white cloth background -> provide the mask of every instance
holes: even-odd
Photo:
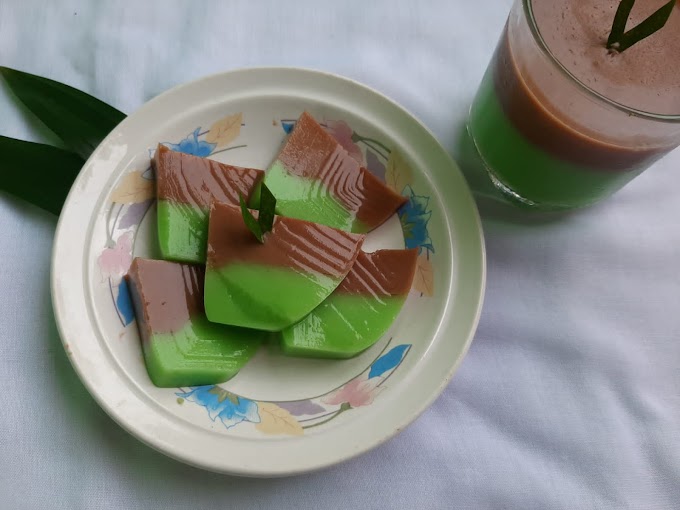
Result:
[[[245,480],[212,474],[177,463],[139,443],[110,420],[89,396],[70,367],[57,336],[48,290],[50,252],[55,219],[3,194],[0,198],[0,507],[4,509],[212,509],[216,508],[435,509],[680,509],[680,195],[678,188],[680,152],[674,153],[603,204],[562,217],[533,216],[482,203],[489,269],[486,304],[475,342],[452,383],[428,411],[397,438],[358,459],[316,474],[281,480]],[[455,156],[459,129],[509,9],[510,0],[370,1],[97,1],[0,0],[0,64],[51,77],[81,88],[127,112],[174,85],[227,69],[258,65],[292,65],[322,69],[355,78],[391,96],[424,121]],[[3,85],[0,91],[0,135],[54,142],[54,137],[25,115]]]

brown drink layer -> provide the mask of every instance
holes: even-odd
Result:
[[[659,114],[680,113],[680,65],[675,64],[680,53],[680,10],[676,7],[667,25],[660,31],[620,54],[609,52],[605,46],[618,1],[604,0],[533,0],[532,5],[538,28],[553,55],[584,84],[607,97],[626,106]],[[669,147],[622,146],[607,141],[601,133],[589,133],[584,125],[588,112],[578,111],[578,124],[565,110],[571,107],[569,95],[574,93],[574,85],[566,79],[551,79],[549,91],[535,83],[544,77],[532,77],[532,63],[519,66],[521,48],[512,48],[506,26],[497,50],[494,73],[495,90],[504,111],[510,121],[529,141],[557,158],[579,165],[602,170],[628,170],[646,166],[667,152]],[[642,6],[634,11],[629,28],[639,22],[663,2],[649,0],[640,2]],[[599,113],[592,107],[592,116]],[[546,72],[542,66],[537,72]],[[552,72],[559,75],[556,67]]]
[[[637,110],[655,114],[680,115],[680,1],[676,5],[665,26],[655,33],[620,53],[608,51],[606,45],[620,0],[532,0],[533,11],[541,36],[554,56],[580,81],[591,89],[618,103]],[[638,25],[650,15],[666,4],[669,0],[636,0],[627,25],[627,31]]]
[[[145,340],[153,333],[172,333],[181,330],[193,316],[204,313],[203,302],[203,288],[205,272],[203,267],[164,261],[135,258],[126,277],[130,290],[141,333]]]
[[[382,183],[365,169],[361,167],[335,139],[325,131],[311,115],[304,111],[277,157],[291,174],[321,181],[332,194],[346,209],[355,213],[357,218],[364,224],[374,228],[386,221],[407,199],[396,193]]]
[[[272,231],[265,234],[265,242],[260,244],[244,223],[240,208],[226,204],[213,203],[210,214],[207,256],[209,267],[220,268],[233,263],[238,263],[289,268],[297,272],[321,274],[335,278],[343,278],[349,271],[355,261],[365,236],[346,232],[322,225],[286,217],[276,216]],[[252,212],[257,218],[257,211]]]
[[[248,199],[256,186],[264,175],[264,171],[228,165],[212,160],[173,151],[159,143],[152,164],[156,173],[157,191],[158,199],[168,200],[207,209],[213,199],[222,202],[234,204],[239,204],[239,193]]]
[[[404,296],[409,293],[415,272],[418,249],[409,249],[407,250],[381,250],[370,253],[360,252],[352,268],[346,277],[337,288],[336,292],[341,293],[373,297]]]

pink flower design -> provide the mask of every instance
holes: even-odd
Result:
[[[325,123],[327,130],[344,149],[347,150],[350,156],[363,166],[365,165],[363,155],[361,149],[353,142],[353,130],[345,121],[339,120],[326,120]]]
[[[365,374],[350,381],[340,388],[331,393],[322,399],[322,402],[329,405],[340,405],[347,403],[353,408],[369,405],[373,402],[375,398],[384,388],[377,386],[383,381],[383,377],[375,377],[367,379]]]
[[[104,278],[116,277],[120,277],[128,270],[132,260],[132,232],[126,232],[120,236],[113,246],[107,247],[101,254],[98,259],[100,269]]]

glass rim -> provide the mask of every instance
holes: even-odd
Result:
[[[537,25],[534,15],[532,5],[533,0],[521,0],[524,8],[524,13],[533,36],[542,51],[558,69],[562,73],[586,93],[594,98],[607,104],[627,114],[654,121],[666,123],[680,123],[680,113],[676,114],[664,114],[648,112],[625,105],[607,97],[586,85],[566,68],[552,52],[543,38]]]

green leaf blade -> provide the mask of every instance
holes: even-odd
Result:
[[[58,216],[73,183],[84,163],[83,158],[76,154],[65,150],[37,143],[22,141],[0,136],[0,152],[3,156],[0,166],[0,189],[7,192]]]
[[[73,151],[86,159],[105,137],[125,118],[125,114],[94,97],[70,86],[42,77],[5,67],[0,67],[0,73],[17,98],[51,130]]]
[[[621,0],[616,12],[611,31],[607,43],[607,47],[610,48],[619,41],[625,32],[626,25],[635,3],[635,0]]]
[[[249,210],[245,200],[242,194],[239,194],[239,199],[242,216],[245,224],[248,228],[253,234],[260,243],[264,243],[263,234],[260,225],[258,221]]]
[[[659,30],[664,27],[671,15],[676,4],[676,0],[671,0],[656,11],[645,20],[629,31],[623,34],[619,43],[619,51],[623,51],[627,49],[655,33]]]
[[[646,19],[627,32],[625,30],[630,14],[635,4],[635,0],[621,0],[615,16],[613,24],[607,43],[607,48],[621,52],[626,50],[646,38],[652,35],[664,27],[671,15],[676,4],[677,0],[670,0]]]
[[[258,221],[262,235],[272,230],[275,216],[276,198],[268,187],[263,182],[260,191],[260,203]]]

